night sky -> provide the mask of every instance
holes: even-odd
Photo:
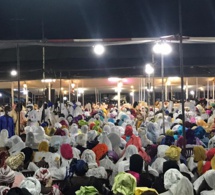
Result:
[[[146,37],[156,37],[173,34],[178,34],[179,30],[178,19],[178,0],[0,0],[0,39],[42,39],[42,20],[44,25],[44,37],[48,39],[92,38],[113,38]],[[183,35],[192,36],[215,36],[215,0],[182,0],[183,4],[183,8],[182,12],[183,18]]]

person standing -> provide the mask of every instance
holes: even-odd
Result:
[[[36,110],[33,109],[33,104],[28,104],[27,107],[27,112],[25,117],[27,118],[27,126],[38,126],[38,119]]]
[[[8,134],[9,138],[13,136],[15,134],[14,129],[14,122],[12,117],[8,115],[10,114],[9,113],[11,109],[9,106],[5,106],[5,113],[4,115],[0,117],[0,132],[2,129],[6,129],[8,132]]]

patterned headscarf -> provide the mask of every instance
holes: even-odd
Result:
[[[1,167],[0,170],[0,183],[5,183],[9,184],[13,183],[15,178],[15,174],[13,170],[12,171],[10,167],[5,165],[6,166]]]

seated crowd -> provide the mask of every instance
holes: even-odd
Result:
[[[59,115],[53,107],[46,107],[49,111],[49,118],[41,123],[37,121],[33,123],[27,115],[33,108],[31,104],[26,106],[32,108],[26,113],[26,120],[31,123],[23,128],[22,132],[16,135],[7,129],[0,129],[0,195],[27,194],[40,195],[38,194],[69,195],[154,195],[215,195],[215,138],[214,134],[215,128],[215,113],[213,113],[214,105],[206,107],[202,99],[197,105],[193,111],[186,107],[184,127],[180,110],[166,107],[164,114],[157,108],[152,109],[139,104],[132,106],[128,104],[123,105],[119,111],[116,107],[108,108],[103,105],[96,105],[91,109],[82,109],[79,102],[75,107],[71,102],[67,116],[61,111]],[[10,117],[9,108],[5,112]],[[3,124],[0,116],[0,127]]]

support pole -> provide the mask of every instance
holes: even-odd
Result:
[[[144,89],[143,93],[144,91],[143,97],[143,101],[146,102],[146,85],[145,78],[143,78],[143,91]]]
[[[26,84],[26,106],[28,103],[28,86]]]
[[[48,100],[52,101],[51,100],[51,83],[49,81],[48,86]]]
[[[69,82],[69,103],[71,100],[71,79]]]
[[[20,101],[20,49],[18,43],[17,46],[17,51],[16,49],[17,55],[17,69],[18,75],[17,73],[18,87],[18,103],[22,103]],[[17,116],[18,124],[18,133],[20,136],[20,111],[22,111],[18,109],[18,118]]]
[[[182,118],[183,130],[183,134],[184,140],[183,147],[185,150],[186,146],[186,138],[185,125],[185,121],[184,98],[184,89],[183,91],[184,85],[184,73],[183,56],[183,35],[182,18],[182,1],[180,0],[178,0],[179,22],[179,35],[180,39],[179,50],[180,64],[180,68],[181,84],[181,95],[182,99],[181,97],[182,109]]]
[[[208,101],[210,97],[209,96],[209,92],[210,91],[209,87],[210,89],[209,84],[209,80],[207,80],[207,97]]]
[[[162,84],[162,111],[163,125],[162,124],[163,130],[163,134],[165,134],[165,127],[164,112],[164,57],[162,53],[161,56],[161,70]]]
[[[190,98],[189,97],[188,88],[188,78],[186,78],[186,99]]]
[[[11,82],[11,103],[12,107],[14,103],[14,84],[15,83]]]
[[[213,103],[214,101],[214,78],[213,81],[213,87],[212,92],[213,90],[212,94],[213,92],[212,96],[213,94]]]
[[[166,80],[165,87],[165,101],[169,100],[168,99],[168,87],[167,82]]]
[[[198,94],[198,78],[196,76],[196,93],[195,93],[197,98],[201,97],[200,96],[200,94]]]

